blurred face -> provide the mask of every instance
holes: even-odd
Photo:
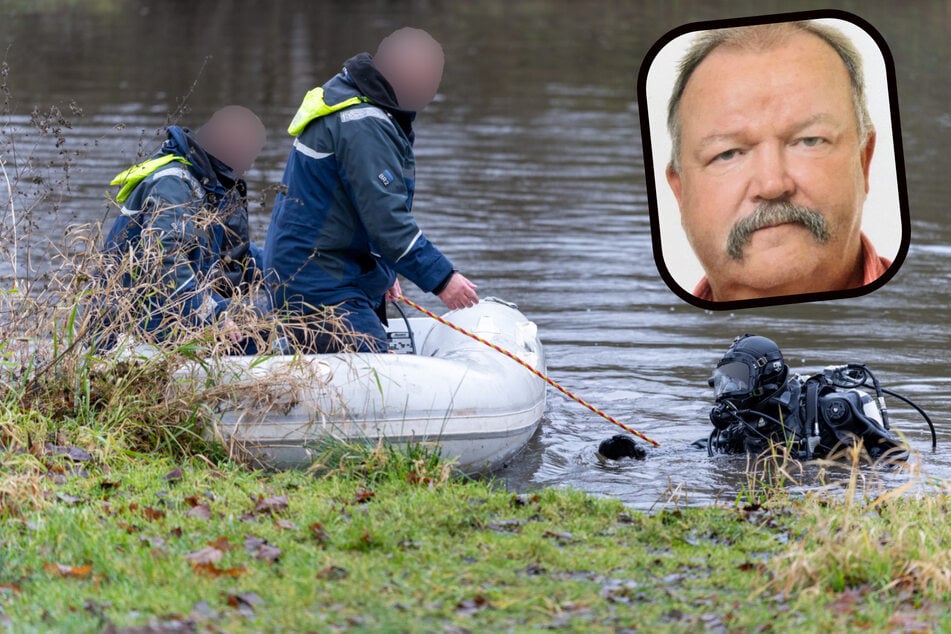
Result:
[[[226,106],[213,114],[210,120],[198,130],[197,135],[199,142],[205,150],[233,169],[238,177],[248,171],[265,144],[266,136],[265,128],[258,117],[248,109],[238,106]]]
[[[374,64],[394,89],[400,108],[410,111],[421,111],[435,98],[442,77],[444,58],[441,46],[426,32],[418,29],[404,28],[395,32],[383,40],[374,58]]]
[[[680,172],[667,168],[667,178],[680,207],[683,228],[708,277],[716,302],[850,288],[862,285],[861,240],[861,212],[868,189],[868,169],[874,147],[874,133],[861,144],[847,69],[838,54],[820,38],[808,33],[797,33],[767,51],[719,47],[699,64],[685,86],[680,106],[681,141]]]

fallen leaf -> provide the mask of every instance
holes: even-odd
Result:
[[[360,490],[355,493],[354,504],[363,504],[368,502],[375,496],[375,492],[368,490]]]
[[[213,546],[207,546],[203,548],[187,554],[185,558],[194,564],[214,564],[221,560],[224,554],[223,551]]]
[[[194,507],[198,506],[203,503],[201,498],[197,495],[188,496],[184,497],[184,502],[190,507]]]
[[[155,521],[159,520],[164,519],[166,515],[165,511],[151,507],[145,507],[142,511],[143,516],[150,521]]]
[[[486,527],[498,533],[517,534],[521,528],[526,522],[525,520],[515,519],[508,520],[501,520],[489,522]]]
[[[121,485],[121,481],[117,481],[101,480],[98,486],[103,490],[110,490],[117,489]]]
[[[858,608],[859,602],[863,599],[864,593],[858,589],[847,589],[839,594],[834,601],[829,604],[829,608],[839,614],[844,614],[848,615],[855,614]]]
[[[75,447],[66,447],[49,443],[45,443],[46,453],[54,455],[62,455],[74,462],[86,462],[92,459],[91,455],[85,450]]]
[[[252,608],[256,605],[263,603],[263,599],[254,592],[242,592],[244,593],[229,594],[226,599],[227,605],[233,608]]]
[[[210,505],[206,504],[199,504],[190,509],[186,514],[187,517],[205,520],[209,520],[211,517]]]
[[[344,568],[336,565],[332,565],[324,568],[317,572],[316,577],[317,579],[328,580],[338,580],[346,578],[348,575],[348,571]]]
[[[161,548],[165,546],[166,540],[163,538],[156,536],[146,536],[144,535],[139,537],[140,541],[150,545],[154,548]]]
[[[227,538],[223,536],[219,536],[213,541],[207,542],[208,546],[219,549],[224,552],[232,549],[235,547]]]
[[[264,539],[259,537],[253,536],[248,536],[243,542],[242,544],[246,552],[254,554],[253,553],[256,549],[262,545],[268,542]]]
[[[275,562],[282,555],[282,548],[268,544],[264,544],[258,548],[254,555],[256,559],[266,562],[271,563]]]
[[[273,496],[275,497],[259,498],[254,509],[254,513],[266,513],[275,514],[286,509],[288,506],[288,501],[286,496]]]
[[[742,572],[749,572],[758,571],[762,572],[766,570],[766,566],[761,562],[754,562],[748,561],[740,564],[736,566],[736,569]]]
[[[183,476],[183,472],[180,467],[176,467],[162,477],[166,480],[171,483],[175,483],[181,481]]]
[[[516,506],[526,506],[532,504],[537,504],[540,499],[538,494],[521,494],[513,496],[512,502]]]
[[[213,577],[225,576],[238,577],[246,572],[246,568],[243,566],[223,569],[210,562],[206,563],[200,563],[192,562],[193,570],[197,573]]]
[[[474,614],[490,606],[486,598],[481,595],[477,595],[470,599],[466,599],[459,602],[456,606],[455,610],[457,614],[465,616]]]
[[[913,613],[905,613],[897,612],[888,620],[888,625],[895,629],[891,631],[896,631],[910,633],[924,633],[934,631],[936,624],[920,620],[919,616]]]
[[[276,520],[275,525],[280,528],[286,530],[297,530],[298,526],[289,520],[284,519],[280,518]]]
[[[0,585],[0,593],[11,592],[18,595],[21,591],[19,585],[11,583],[4,583]]]
[[[258,537],[250,536],[244,540],[243,545],[246,552],[252,555],[259,560],[269,562],[273,562],[277,560],[283,551],[280,548],[269,544],[266,540]]]
[[[557,532],[549,530],[545,530],[542,536],[546,538],[554,539],[561,542],[569,542],[573,540],[573,535],[569,532]]]
[[[325,530],[320,522],[315,522],[314,524],[310,525],[309,530],[312,536],[316,541],[320,543],[324,543],[329,540],[329,536]]]
[[[49,562],[43,564],[44,571],[48,574],[55,575],[66,578],[75,578],[84,579],[90,577],[92,570],[92,566],[88,564],[77,566],[73,566]]]
[[[69,505],[73,505],[77,504],[82,501],[82,498],[70,495],[59,491],[56,495],[56,499],[59,501]]]

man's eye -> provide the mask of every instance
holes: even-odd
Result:
[[[720,153],[714,156],[712,162],[723,161],[728,161],[734,158],[740,154],[740,150],[736,149],[731,149]]]
[[[807,147],[815,147],[825,143],[825,139],[821,137],[804,137],[799,139],[799,143]]]

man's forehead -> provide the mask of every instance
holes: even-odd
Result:
[[[847,78],[848,70],[845,64],[833,46],[818,35],[801,29],[791,27],[780,35],[767,38],[725,42],[712,49],[693,71],[685,86],[685,92],[696,77],[703,77],[715,68],[732,65],[738,62],[758,62],[765,64],[782,57],[811,57],[824,58],[824,64],[793,69],[787,68],[777,68],[785,72],[797,71],[834,72],[841,70]]]

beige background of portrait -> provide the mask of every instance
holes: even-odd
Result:
[[[869,112],[877,133],[877,140],[870,171],[870,187],[863,214],[863,229],[882,256],[894,259],[901,244],[901,219],[887,80],[884,59],[875,41],[857,25],[838,19],[822,19],[816,21],[834,26],[851,38],[863,59]],[[648,70],[646,86],[659,224],[664,262],[676,283],[690,293],[704,273],[681,227],[679,209],[665,177],[665,170],[671,156],[671,141],[667,131],[666,110],[676,75],[676,66],[697,32],[693,31],[674,39],[659,51]]]

